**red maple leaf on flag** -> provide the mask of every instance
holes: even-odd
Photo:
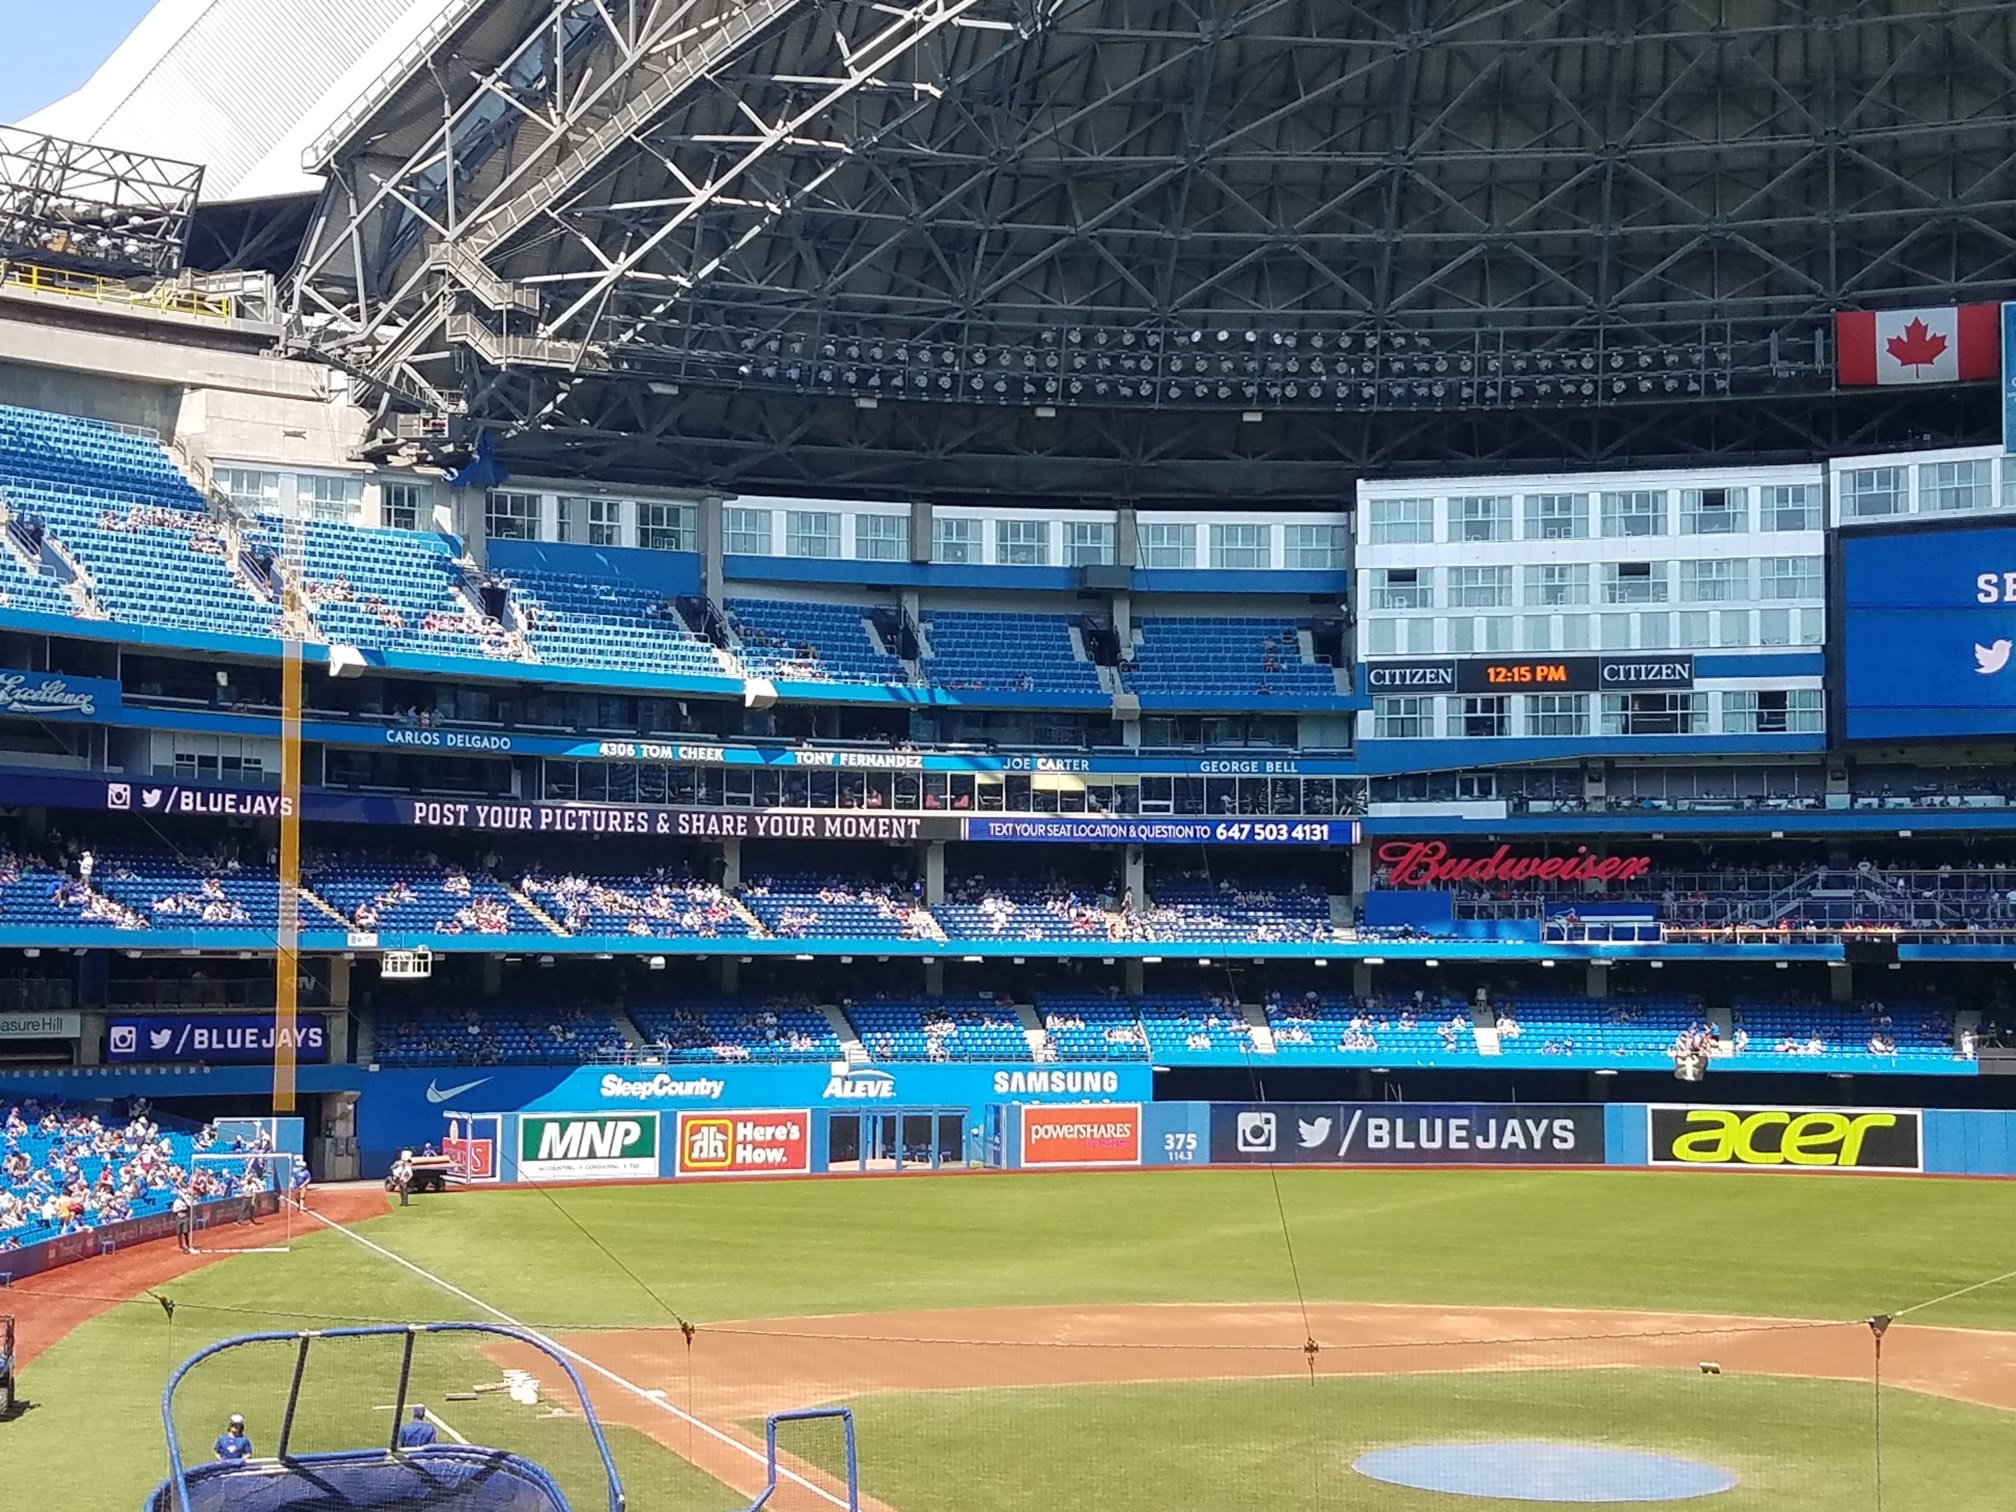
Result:
[[[1914,318],[1904,328],[1901,334],[1890,338],[1885,344],[1890,355],[1900,366],[1912,368],[1927,366],[1937,361],[1949,344],[1946,335],[1932,333],[1922,319]]]

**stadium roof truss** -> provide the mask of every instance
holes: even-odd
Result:
[[[2016,275],[2016,8],[2001,0],[689,0],[460,0],[315,152],[329,180],[294,281],[293,341],[365,379],[386,407],[501,423],[546,463],[731,485],[759,476],[891,488],[929,475],[937,495],[1068,477],[1089,488],[1210,493],[1216,469],[1250,496],[1335,486],[1338,467],[1471,464],[1539,455],[1618,463],[1707,451],[1779,456],[1965,430],[1988,411],[1969,402],[1844,398],[1833,390],[1830,314],[1842,308],[2000,298]],[[1264,439],[1242,420],[1297,412],[1325,417]]]

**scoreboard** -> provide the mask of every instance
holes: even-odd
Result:
[[[1514,656],[1376,661],[1367,664],[1367,688],[1374,694],[1569,692],[1682,690],[1693,687],[1695,673],[1692,655],[1647,656],[1576,656]]]

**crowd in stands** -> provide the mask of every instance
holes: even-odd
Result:
[[[217,1150],[216,1130],[208,1126],[193,1135],[162,1128],[144,1099],[134,1099],[120,1118],[56,1103],[23,1102],[9,1106],[0,1127],[0,1252],[168,1210],[178,1197],[192,1203],[255,1195],[270,1189],[270,1136],[262,1133],[249,1145],[234,1141],[233,1152],[245,1154],[245,1160],[199,1164],[192,1156]]]

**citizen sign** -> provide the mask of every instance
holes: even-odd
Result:
[[[1604,686],[1640,688],[1673,687],[1690,687],[1695,679],[1692,658],[1654,661],[1628,661],[1605,658],[1600,664],[1599,677]]]
[[[1404,690],[1412,692],[1445,692],[1454,690],[1457,683],[1457,667],[1454,661],[1372,663],[1367,667],[1367,684],[1371,690]]]

